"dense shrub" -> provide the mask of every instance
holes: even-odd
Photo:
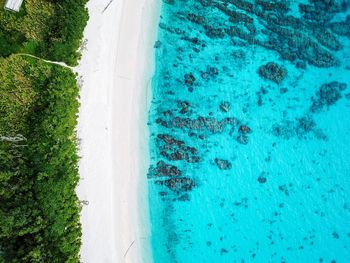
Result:
[[[9,12],[0,7],[0,56],[7,56],[12,53],[24,52],[39,56],[50,60],[63,61],[70,65],[76,65],[80,55],[78,51],[86,24],[88,19],[87,9],[85,7],[87,0],[26,0],[23,5],[19,13]],[[0,0],[0,6],[4,6],[5,0]]]
[[[0,262],[79,262],[79,252],[81,240],[81,228],[79,219],[80,205],[75,190],[78,180],[77,164],[78,160],[75,129],[77,121],[78,104],[78,89],[75,76],[69,69],[28,58],[17,56],[11,56],[5,59],[0,57],[0,210]]]

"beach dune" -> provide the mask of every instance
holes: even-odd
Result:
[[[81,258],[83,262],[151,262],[151,257],[146,175],[148,164],[148,130],[146,124],[150,85],[154,67],[154,53],[153,46],[157,32],[157,24],[160,10],[160,1],[152,0],[130,0],[124,1],[90,0],[88,4],[90,18],[85,33],[86,45],[78,70],[81,80],[81,105],[78,128],[81,158],[79,168],[81,179],[77,191],[81,200],[87,201],[82,210],[81,220],[83,232]]]

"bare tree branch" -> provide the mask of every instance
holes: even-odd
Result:
[[[135,239],[129,246],[124,255],[124,259],[125,258],[130,249],[135,242]]]
[[[111,0],[104,9],[103,8],[102,14],[107,10],[114,0]]]

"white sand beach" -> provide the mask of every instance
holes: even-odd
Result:
[[[81,218],[83,233],[81,257],[83,263],[92,262],[139,262],[146,263],[151,262],[150,238],[147,196],[147,183],[146,173],[148,165],[148,138],[146,122],[148,105],[150,81],[154,68],[153,62],[154,54],[153,46],[156,38],[156,33],[161,1],[157,0],[90,0],[88,4],[90,18],[83,38],[88,40],[77,72],[82,78],[81,105],[78,128],[78,135],[81,141],[80,146],[81,160],[79,166],[81,181],[77,190],[80,199],[88,201],[88,205],[84,205]]]

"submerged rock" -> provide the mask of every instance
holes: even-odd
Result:
[[[178,101],[177,104],[178,108],[180,108],[180,114],[184,114],[188,113],[190,107],[190,103],[187,101]]]
[[[348,15],[345,20],[346,21],[339,22],[335,22],[330,24],[330,27],[333,33],[334,32],[336,34],[348,37],[349,39],[350,37],[350,15]]]
[[[157,40],[154,45],[154,48],[160,48],[161,46],[161,41]]]
[[[226,101],[222,101],[220,104],[220,110],[223,112],[227,112],[229,111],[231,106],[230,102]]]
[[[273,62],[270,62],[260,67],[258,71],[259,74],[262,78],[270,80],[278,84],[281,83],[286,76],[287,72],[285,68]]]
[[[177,198],[178,201],[190,201],[190,195],[187,193],[184,194]]]
[[[221,159],[216,158],[215,161],[216,164],[220,170],[229,170],[233,167],[232,166],[231,162],[227,160]]]
[[[284,184],[285,185],[281,185],[277,188],[287,196],[289,196],[290,193],[289,192],[288,185]]]
[[[208,65],[206,68],[206,71],[201,71],[201,77],[206,80],[211,79],[209,78],[214,79],[218,76],[219,72],[218,68],[211,66]]]
[[[289,139],[293,137],[297,137],[300,139],[305,139],[310,132],[318,139],[323,140],[327,140],[328,138],[323,132],[322,130],[318,129],[315,121],[313,115],[321,112],[322,110],[327,109],[331,106],[335,104],[338,100],[342,98],[342,93],[347,87],[347,83],[341,83],[337,81],[327,83],[323,84],[320,88],[316,93],[316,95],[311,98],[312,104],[308,111],[302,116],[294,120],[286,120],[281,123],[273,125],[272,130],[274,135],[285,139]]]
[[[243,135],[245,134],[241,135],[240,135],[236,138],[239,143],[245,145],[247,145],[249,140],[247,135]]]
[[[167,180],[161,181],[156,181],[157,184],[166,186],[167,187],[173,191],[178,192],[183,192],[191,191],[196,185],[194,181],[190,178],[184,177],[180,177],[182,178],[172,178]]]
[[[316,126],[316,124],[312,117],[308,115],[307,115],[297,120],[296,124],[296,134],[300,137],[301,137],[310,132],[313,131]]]
[[[160,191],[162,192],[159,192],[159,195],[164,197],[165,196],[169,195],[168,194],[168,193],[164,191]]]
[[[333,81],[333,82],[323,84],[318,91],[315,96],[311,99],[313,103],[310,109],[310,111],[314,113],[317,112],[321,111],[322,109],[327,108],[332,105],[336,103],[342,96],[342,91],[343,91],[347,88],[347,84],[338,82],[337,81]]]
[[[205,17],[197,15],[192,13],[188,13],[187,15],[187,19],[192,22],[198,24],[205,24],[206,20],[205,21]]]
[[[185,74],[184,77],[184,81],[186,85],[186,86],[191,87],[192,87],[196,79],[194,75],[191,73],[187,74]]]
[[[332,234],[333,238],[337,239],[341,238],[340,237],[338,233],[334,231]]]
[[[288,89],[286,88],[281,88],[280,90],[280,94],[284,94],[288,92]]]
[[[284,139],[289,139],[293,137],[296,137],[300,139],[306,139],[308,134],[312,133],[317,139],[321,139],[324,140],[327,138],[323,133],[321,130],[317,129],[317,126],[311,114],[307,114],[293,121],[288,120],[283,122],[282,123],[273,125],[272,130],[273,134],[278,137],[280,137]]]
[[[173,5],[175,2],[175,0],[163,0],[164,3]]]
[[[220,253],[221,257],[222,256],[230,251],[226,250],[228,249],[222,248],[221,248]]]
[[[155,177],[170,176],[168,177],[177,176],[181,176],[182,172],[175,166],[168,164],[167,164],[163,161],[159,161],[154,169],[154,167],[151,167],[149,172],[148,177]]]
[[[243,134],[246,134],[251,132],[251,128],[246,125],[241,125],[239,128],[239,132]]]
[[[267,182],[267,178],[263,176],[259,176],[258,178],[258,182],[262,184],[266,183]]]
[[[225,34],[224,30],[222,29],[224,28],[215,28],[208,25],[205,25],[204,28],[205,29],[205,33],[208,37],[213,39],[220,38],[224,38]]]
[[[164,134],[159,134],[157,137],[157,143],[159,150],[160,154],[169,160],[172,161],[184,160],[190,163],[200,162],[200,157],[197,155],[198,153],[197,149],[193,147],[188,146],[182,141],[176,139],[170,135]]]
[[[280,55],[281,59],[287,60],[295,64],[301,62],[305,65],[308,63],[317,67],[330,67],[338,65],[339,63],[331,51],[337,51],[343,48],[340,40],[338,36],[350,37],[350,15],[340,22],[333,18],[340,12],[344,12],[349,7],[348,1],[320,0],[313,0],[308,3],[298,5],[301,16],[294,16],[287,11],[291,10],[289,1],[276,1],[258,0],[254,1],[236,0],[224,1],[202,0],[198,0],[204,8],[209,8],[216,9],[227,17],[230,23],[218,23],[214,17],[200,16],[193,13],[193,10],[185,16],[182,17],[202,27],[206,36],[212,39],[221,39],[226,37],[230,37],[234,45],[239,46],[257,45],[276,52]],[[175,29],[167,30],[176,33]],[[257,25],[262,29],[257,31]]]
[[[226,126],[230,126],[235,127],[238,123],[238,119],[230,117],[219,120],[213,117],[203,117],[201,116],[196,119],[177,117],[172,118],[168,121],[160,118],[156,119],[156,123],[168,128],[182,128],[180,129],[186,128],[192,130],[198,130],[207,131],[213,133],[220,133],[224,130]]]

